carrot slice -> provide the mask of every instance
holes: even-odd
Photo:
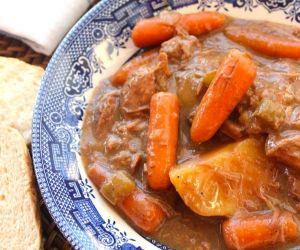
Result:
[[[136,46],[142,48],[158,45],[174,36],[175,32],[175,28],[173,25],[169,24],[166,22],[157,17],[153,17],[155,18],[146,19],[139,21],[135,26],[132,32],[132,38]]]
[[[168,215],[163,208],[163,206],[149,194],[144,193],[144,191],[137,187],[131,193],[122,199],[117,202],[116,205],[136,226],[148,233],[152,233],[156,231],[161,225],[165,220]],[[88,175],[96,186],[100,189],[110,180],[115,173],[111,170],[105,169],[104,167],[96,166],[92,166],[88,171]],[[120,187],[120,190],[112,190],[117,192],[125,188]],[[118,189],[118,186],[114,186],[113,189]],[[111,202],[110,200],[107,201]]]
[[[275,210],[276,211],[258,212],[231,218],[224,221],[222,227],[223,238],[228,249],[243,249],[247,250],[252,249],[263,249],[282,243],[286,243],[295,240],[299,237],[299,231],[298,222],[291,212]]]
[[[223,26],[225,22],[225,16],[219,13],[215,12],[197,12],[199,13],[194,13],[182,15],[178,23],[178,25],[182,26],[191,35],[195,35],[195,36],[203,34],[215,29],[219,28]]]
[[[147,178],[149,186],[154,189],[167,189],[171,184],[169,177],[169,170],[176,164],[176,151],[178,132],[179,106],[178,97],[174,94],[166,92],[159,92],[152,96],[150,104],[149,136],[147,146]]]
[[[296,58],[294,59],[300,58],[300,40],[292,40],[285,37],[281,37],[273,35],[267,34],[257,31],[253,30],[249,30],[242,27],[228,27],[225,31],[225,35],[230,39],[263,54],[274,57],[279,57]]]
[[[130,74],[135,71],[140,67],[148,64],[154,61],[158,56],[158,49],[152,49],[150,50],[145,52],[141,55],[134,58],[121,67],[113,76],[112,79],[112,84],[116,86],[120,86],[124,84]]]
[[[240,52],[240,51],[232,48],[220,66],[214,78],[199,105],[192,123],[191,132],[191,139],[196,142],[203,142],[209,140],[221,126],[247,91],[250,86],[253,82],[256,76],[256,66],[250,55],[247,53]]]
[[[148,233],[152,233],[156,231],[164,221],[166,217],[166,213],[164,212],[159,204],[155,202],[151,196],[142,192],[141,190],[137,190],[117,204],[120,209],[133,221],[135,225],[142,229],[144,231]]]

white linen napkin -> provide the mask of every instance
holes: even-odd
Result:
[[[1,32],[19,39],[26,43],[36,51],[48,55],[50,55],[57,46],[61,40],[68,31],[88,8],[92,4],[93,0],[0,0],[0,34]]]

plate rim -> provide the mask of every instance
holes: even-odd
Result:
[[[39,151],[39,145],[37,141],[42,135],[36,133],[39,131],[41,116],[43,113],[44,106],[43,104],[43,100],[47,93],[47,83],[51,80],[53,71],[59,63],[58,59],[62,56],[64,52],[72,43],[73,39],[75,39],[80,32],[85,26],[87,24],[92,21],[95,16],[103,9],[109,5],[110,0],[102,0],[96,4],[81,17],[72,27],[66,34],[61,41],[53,54],[45,70],[40,86],[35,103],[33,111],[32,125],[31,129],[32,133],[32,141],[31,146],[33,167],[39,191],[50,215],[59,230],[72,247],[79,249],[80,247],[75,236],[71,230],[63,224],[62,224],[60,216],[54,215],[55,211],[53,210],[52,205],[53,201],[47,203],[49,192],[40,186],[44,183],[39,176],[40,170],[43,171],[41,164],[41,158],[35,152],[37,148]]]

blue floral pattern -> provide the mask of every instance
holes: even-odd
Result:
[[[293,2],[295,1],[293,0],[258,0],[258,2],[264,5],[267,9],[271,11],[280,9],[284,9]]]
[[[121,230],[117,222],[112,218],[104,218],[101,209],[95,207],[96,198],[96,192],[86,176],[80,164],[80,128],[86,105],[86,92],[93,87],[92,74],[105,74],[109,69],[109,63],[124,54],[130,46],[132,51],[125,57],[129,58],[135,52],[130,41],[131,30],[139,19],[151,17],[164,8],[178,9],[193,5],[194,10],[213,10],[227,12],[232,8],[238,8],[242,12],[253,12],[257,9],[265,9],[271,14],[281,12],[288,21],[300,23],[300,4],[298,0],[170,0],[103,0],[81,19],[69,33],[56,51],[49,64],[44,77],[38,97],[33,120],[32,149],[35,172],[41,193],[49,211],[60,229],[75,249],[118,249],[125,250],[142,249],[141,243],[143,238],[135,236],[125,230]],[[169,249],[168,247],[146,236],[146,243],[161,249]],[[100,59],[95,53],[95,47],[101,47]]]
[[[244,8],[245,11],[251,11],[255,8],[259,6],[256,4],[254,0],[237,0],[233,2],[233,7],[242,8]]]

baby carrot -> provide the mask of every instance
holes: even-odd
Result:
[[[223,222],[222,227],[223,238],[228,249],[242,249],[246,250],[253,249],[264,249],[281,243],[285,243],[296,240],[299,235],[298,220],[289,212],[276,210],[274,211],[258,212],[231,218]]]
[[[158,45],[174,36],[175,32],[175,28],[173,25],[169,24],[166,22],[157,17],[153,17],[155,18],[146,19],[139,21],[135,26],[132,32],[132,38],[136,46],[142,48]]]
[[[161,44],[163,42],[173,37],[176,33],[176,26],[182,27],[191,35],[200,35],[223,26],[225,22],[225,16],[219,13],[211,12],[200,12],[182,15],[178,13],[164,12],[160,16],[142,20],[137,23],[132,32],[132,38],[136,46],[141,48],[145,47],[149,47]]]
[[[219,13],[215,12],[196,12],[198,13],[194,13],[182,15],[178,23],[178,25],[183,27],[190,35],[195,35],[195,36],[203,34],[215,29],[219,28],[223,26],[225,22],[225,16]]]
[[[132,72],[137,70],[140,67],[150,63],[154,61],[158,56],[158,49],[153,49],[143,53],[143,54],[132,59],[124,65],[113,75],[112,80],[112,84],[116,86],[119,86],[124,84],[128,77]]]
[[[103,167],[98,167],[94,166],[88,169],[88,175],[89,177],[95,185],[99,188],[102,186],[105,181],[111,177],[112,173],[108,170]]]
[[[232,48],[218,69],[216,74],[207,91],[201,101],[196,111],[196,113],[192,123],[191,132],[191,139],[196,142],[203,142],[208,140],[213,136],[230,114],[253,82],[256,76],[256,65],[248,53],[241,52]]]
[[[248,30],[242,27],[228,27],[225,31],[225,35],[230,39],[234,41],[252,49],[263,54],[274,57],[281,57],[292,58],[296,59],[300,58],[300,40],[292,40],[288,38],[284,37],[274,36],[276,35],[265,34],[261,32],[252,30]]]
[[[122,177],[123,175],[115,171],[109,170],[103,167],[99,166],[94,166],[88,169],[88,175],[96,186],[100,189],[100,193],[105,185],[110,186],[110,184],[118,184],[120,185],[113,185],[110,190],[105,190],[107,195],[108,194],[112,195],[112,197],[117,198],[115,203],[111,203],[117,206],[137,227],[148,233],[153,233],[159,228],[166,218],[167,214],[163,208],[163,206],[149,194],[143,193],[145,192],[136,186],[135,185],[134,190],[129,193],[124,197],[124,191],[128,190],[128,184],[126,179],[122,182]],[[119,175],[119,180],[112,183],[112,179]],[[113,201],[110,199],[102,193],[102,194],[109,202]]]
[[[169,177],[169,169],[174,166],[176,162],[176,151],[178,132],[179,106],[178,97],[174,94],[166,92],[159,92],[152,96],[150,104],[149,134],[147,146],[147,178],[149,186],[154,189],[165,189],[169,187],[171,183]]]
[[[162,208],[159,204],[155,202],[151,196],[137,189],[137,190],[124,199],[119,203],[117,205],[134,223],[137,226],[147,233],[152,233],[156,231],[164,221],[166,218],[166,214]]]

